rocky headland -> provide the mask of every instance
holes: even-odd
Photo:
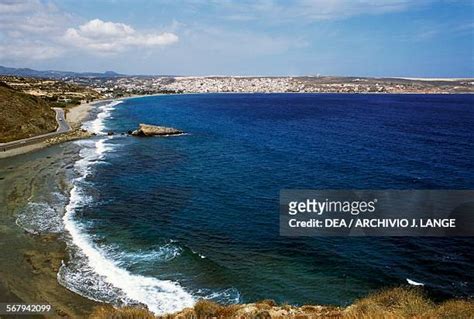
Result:
[[[139,128],[131,132],[132,137],[133,136],[139,136],[143,137],[152,136],[162,136],[179,135],[184,133],[184,132],[178,129],[170,127],[159,126],[146,124],[139,124]]]

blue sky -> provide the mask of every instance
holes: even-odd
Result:
[[[340,75],[373,76],[439,77],[474,77],[474,1],[468,0],[259,0],[252,1],[242,0],[160,0],[47,1],[37,0],[0,0],[0,65],[80,71],[99,71],[112,70],[123,73],[136,74],[223,75]]]

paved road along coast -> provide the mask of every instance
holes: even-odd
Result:
[[[64,109],[58,108],[52,108],[56,113],[56,120],[58,124],[57,130],[54,132],[44,134],[15,141],[4,143],[0,143],[0,150],[3,152],[17,148],[33,144],[44,141],[49,138],[58,135],[65,133],[70,131],[71,129],[65,118]]]

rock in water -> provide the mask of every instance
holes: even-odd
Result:
[[[159,126],[144,124],[139,124],[139,128],[131,133],[131,135],[136,136],[156,136],[154,135],[161,136],[174,135],[181,134],[184,132],[183,131],[173,128],[169,127]]]

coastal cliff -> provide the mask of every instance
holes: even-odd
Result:
[[[54,131],[57,125],[55,118],[55,113],[45,101],[40,98],[28,94],[22,93],[10,87],[2,82],[0,82],[0,143],[2,143]]]

